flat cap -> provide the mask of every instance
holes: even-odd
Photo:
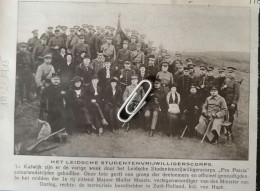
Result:
[[[59,78],[61,77],[57,74],[59,73],[52,73],[51,79],[52,78]]]
[[[47,29],[54,29],[52,28],[54,27],[51,26],[47,27]]]
[[[212,90],[218,90],[216,86],[213,86],[209,89]]]
[[[227,67],[227,71],[230,73],[235,71],[237,69],[234,67]]]
[[[161,49],[161,53],[162,52],[166,53],[168,51],[165,49]]]

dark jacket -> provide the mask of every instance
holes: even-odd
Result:
[[[72,79],[75,75],[75,66],[74,62],[71,62],[69,66],[67,63],[67,61],[64,61],[61,65],[60,70],[60,74],[61,84],[65,86],[65,87],[69,87],[70,84]]]
[[[88,67],[87,68],[83,67],[83,66],[82,62],[80,65],[76,67],[75,74],[75,76],[79,76],[83,78],[84,79],[84,83],[86,84],[91,82],[91,79],[94,73],[92,68]]]
[[[115,88],[116,91],[114,95],[113,94],[111,85],[110,85],[105,89],[104,94],[105,95],[104,98],[105,103],[111,106],[116,106],[120,107],[122,103],[122,91],[118,83],[117,86]]]

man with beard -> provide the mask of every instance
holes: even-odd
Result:
[[[60,80],[59,76],[55,73],[53,73],[51,79],[51,85],[45,88],[42,95],[41,104],[41,111],[47,114],[47,122],[50,124],[52,132],[55,132],[63,128],[65,128],[68,133],[71,133],[73,125],[73,121],[72,113],[69,106],[68,105],[67,92],[63,90],[63,89],[60,85]],[[42,117],[44,116],[39,116]]]
[[[91,66],[93,70],[95,75],[97,75],[100,70],[101,69],[105,67],[104,63],[105,59],[102,52],[98,52],[97,54],[97,58],[95,59],[91,62]]]
[[[41,41],[38,37],[38,31],[37,29],[32,31],[33,35],[33,37],[29,39],[27,43],[29,52],[33,52],[34,49],[36,45],[40,44],[41,42]]]
[[[93,69],[89,66],[90,62],[90,60],[85,54],[85,56],[82,63],[76,67],[75,71],[75,75],[82,78],[83,79],[82,83],[87,84],[91,82],[92,77],[94,74],[94,73]]]
[[[86,52],[86,55],[89,56],[87,57],[91,59],[90,48],[89,50],[89,45],[84,43],[84,37],[83,35],[79,35],[79,40],[78,44],[74,45],[72,51],[73,54],[75,58],[77,58],[81,55],[78,54],[83,51]]]
[[[33,51],[32,56],[33,62],[35,63],[37,58],[40,56],[42,56],[42,57],[48,53],[50,53],[50,48],[47,44],[47,38],[46,36],[42,36],[41,39],[41,43],[36,45]]]
[[[20,99],[21,102],[23,102],[24,98],[24,89],[26,94],[26,98],[28,101],[32,101],[31,100],[30,96],[31,90],[33,79],[33,75],[34,67],[32,59],[31,53],[27,51],[27,43],[23,42],[22,42],[18,44],[19,48],[19,50],[16,55],[16,75],[17,83]]]
[[[202,109],[202,114],[199,120],[199,124],[194,128],[198,131],[197,132],[203,135],[206,132],[207,137],[209,141],[213,144],[216,144],[218,140],[220,133],[223,121],[227,111],[227,105],[225,99],[218,94],[218,92],[217,88],[213,86],[210,90],[210,94],[212,94],[208,97],[207,97]],[[212,122],[212,124],[209,128],[207,132],[206,131],[209,124],[209,122]]]
[[[135,73],[135,71],[133,70],[131,70],[131,62],[129,61],[125,61],[124,66],[126,67],[123,69],[121,69],[120,74],[120,81],[122,84],[122,88],[121,86],[122,91],[124,91],[126,87],[127,85],[128,87],[131,83],[131,75],[132,77]]]
[[[124,68],[124,65],[125,61],[130,61],[131,59],[131,52],[132,51],[128,50],[128,42],[129,41],[125,40],[123,42],[123,48],[118,51],[117,56],[117,64],[118,64],[120,69]]]
[[[145,106],[145,114],[144,112],[145,119],[145,130],[146,132],[149,128],[150,130],[150,135],[148,136],[152,137],[157,124],[159,114],[161,110],[161,103],[163,102],[164,96],[163,98],[163,93],[160,88],[161,84],[161,80],[160,79],[156,79],[154,83],[154,87],[151,92],[147,101],[147,103]],[[151,118],[152,116],[152,120]]]

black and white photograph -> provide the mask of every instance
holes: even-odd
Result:
[[[122,158],[225,160],[248,160],[249,152],[250,63],[250,56],[250,9],[245,7],[193,5],[189,6],[175,5],[152,4],[85,2],[19,1],[18,5],[15,97],[14,120],[14,155],[78,157]]]

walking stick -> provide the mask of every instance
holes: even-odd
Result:
[[[188,125],[186,125],[184,130],[180,138],[182,139],[187,129]]]
[[[207,128],[202,139],[200,143],[203,143],[204,140],[208,132],[208,131],[214,120],[215,119],[212,120],[208,123]]]

